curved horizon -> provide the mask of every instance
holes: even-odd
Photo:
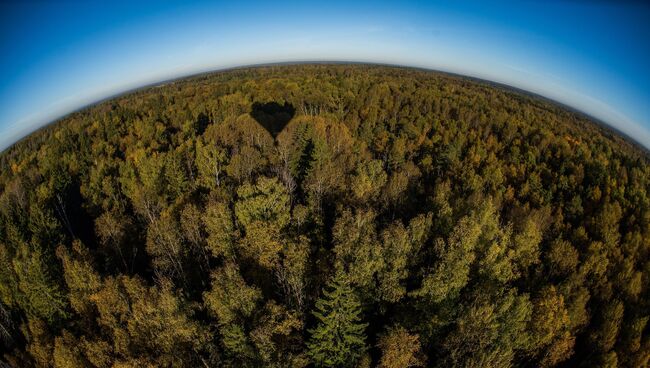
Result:
[[[365,2],[352,4],[334,1],[325,6],[275,2],[271,5],[255,1],[230,4],[169,1],[132,3],[118,1],[109,7],[98,2],[28,3],[1,3],[3,20],[0,49],[6,57],[0,60],[0,151],[5,149],[30,133],[73,112],[115,96],[154,84],[199,74],[255,65],[306,62],[353,62],[411,67],[455,74],[501,84],[532,93],[579,111],[613,128],[646,148],[650,147],[650,76],[645,67],[650,61],[650,5],[639,2],[616,3],[605,0],[566,2],[540,2],[533,0],[511,5],[499,1],[440,4]]]
[[[592,116],[587,112],[565,104],[552,98],[515,86],[470,75],[460,74],[454,72],[411,65],[366,61],[344,60],[301,60],[299,61],[279,61],[231,66],[195,72],[177,76],[173,76],[117,92],[90,102],[75,109],[66,112],[37,126],[3,148],[0,140],[0,153],[8,149],[22,140],[27,138],[33,133],[65,119],[73,114],[81,112],[106,102],[155,87],[178,81],[182,81],[201,76],[238,70],[259,68],[271,66],[310,65],[337,65],[355,65],[378,66],[397,68],[420,70],[425,72],[445,74],[458,78],[467,78],[472,79],[480,83],[495,84],[503,88],[509,88],[520,94],[525,93],[530,94],[538,98],[545,99],[561,109],[581,114],[595,124],[603,124],[607,127],[614,130],[621,137],[646,150],[650,148],[639,141],[634,137],[629,135],[608,123]]]

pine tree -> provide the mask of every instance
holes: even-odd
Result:
[[[344,273],[339,272],[323,291],[324,296],[316,302],[316,309],[313,313],[319,322],[316,328],[309,330],[311,338],[308,344],[308,353],[317,367],[348,367],[353,366],[366,350],[365,337],[365,329],[368,324],[362,323],[361,312],[361,305]]]

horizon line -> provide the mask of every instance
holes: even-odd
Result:
[[[360,65],[409,69],[432,73],[442,74],[456,78],[467,79],[520,94],[544,100],[568,112],[580,115],[592,123],[619,136],[626,142],[631,144],[642,151],[646,156],[650,158],[650,141],[648,146],[603,119],[581,109],[542,94],[509,84],[479,77],[450,71],[411,64],[400,64],[377,61],[331,60],[308,60],[298,60],[274,61],[212,68],[200,70],[165,78],[158,81],[143,84],[139,86],[124,89],[58,115],[39,124],[35,124],[34,129],[28,131],[4,147],[0,147],[0,155],[4,154],[21,142],[38,132],[64,120],[74,114],[79,113],[106,102],[138,92],[183,80],[188,80],[199,77],[239,70],[260,68],[274,66],[311,65]]]

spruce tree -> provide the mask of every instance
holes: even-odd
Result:
[[[318,320],[317,327],[309,331],[312,337],[308,343],[309,354],[317,367],[346,367],[353,366],[366,350],[365,337],[365,329],[368,324],[362,323],[361,312],[361,305],[344,273],[339,272],[323,291],[323,296],[316,303],[316,309],[313,313]]]

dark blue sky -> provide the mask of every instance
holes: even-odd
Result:
[[[306,60],[349,60],[403,64],[450,71],[505,83],[550,97],[598,117],[650,147],[650,31],[650,5],[644,1],[570,0],[478,1],[366,2],[332,1],[316,4],[271,1],[267,2],[113,1],[0,1],[0,150],[45,123],[77,108],[113,94],[148,83],[197,72],[246,64]]]

